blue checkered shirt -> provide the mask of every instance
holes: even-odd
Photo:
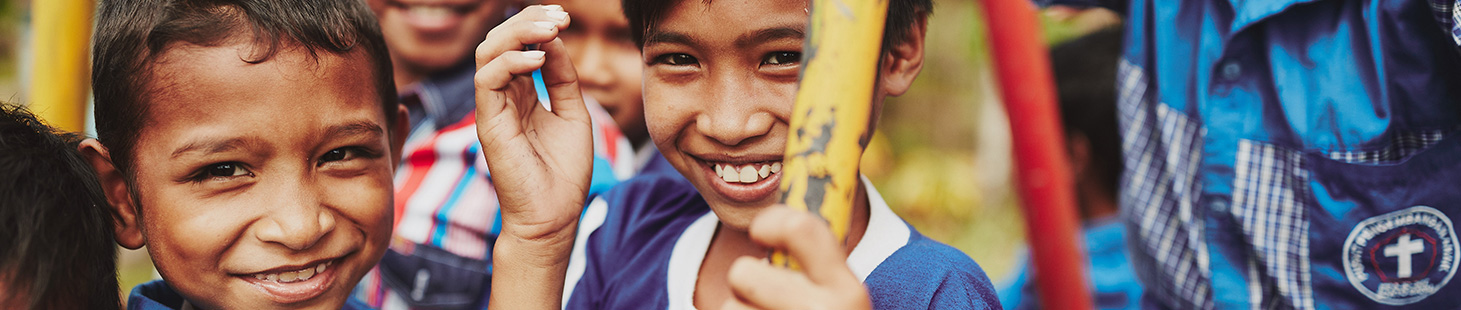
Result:
[[[1310,263],[1321,255],[1311,251],[1311,220],[1332,215],[1349,224],[1345,210],[1331,210],[1316,203],[1314,184],[1319,181],[1307,162],[1315,158],[1357,165],[1392,165],[1424,151],[1456,131],[1461,118],[1461,10],[1455,0],[1278,0],[1090,0],[1054,1],[1060,4],[1100,5],[1123,12],[1127,18],[1125,50],[1117,75],[1119,117],[1125,162],[1119,200],[1130,240],[1133,264],[1148,289],[1143,297],[1144,308],[1189,309],[1327,309],[1341,298],[1364,298],[1314,283],[1325,274]],[[1328,188],[1327,196],[1345,189]]]

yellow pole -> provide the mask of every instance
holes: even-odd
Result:
[[[30,109],[52,126],[65,130],[78,132],[84,130],[87,99],[90,88],[89,52],[94,0],[32,0],[33,58],[32,80],[29,87]]]
[[[792,208],[812,211],[827,220],[838,240],[845,240],[851,222],[851,212],[859,182],[858,174],[861,154],[871,136],[870,119],[884,24],[888,5],[886,0],[813,0],[810,15],[810,33],[804,48],[803,71],[790,123],[790,135],[783,164],[781,189],[784,203]],[[783,253],[777,252],[770,258],[775,265],[796,267]]]

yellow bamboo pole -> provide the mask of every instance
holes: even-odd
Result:
[[[36,0],[31,2],[33,25],[32,54],[34,58],[29,94],[30,109],[52,126],[69,131],[84,131],[87,99],[90,88],[89,49],[94,7],[94,0]]]
[[[803,53],[803,70],[790,123],[790,135],[783,164],[781,189],[784,203],[793,208],[811,211],[827,220],[838,240],[845,240],[851,222],[851,212],[859,182],[858,174],[861,155],[871,135],[870,119],[884,24],[888,5],[887,0],[813,0],[810,15],[810,29]],[[775,265],[796,267],[783,253],[772,253],[771,260]]]

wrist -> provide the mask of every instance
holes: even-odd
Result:
[[[501,232],[496,242],[493,254],[493,261],[500,261],[499,256],[510,256],[535,264],[552,265],[559,261],[566,262],[569,256],[576,238],[577,217],[568,221],[562,222],[518,223],[511,223],[504,221]]]

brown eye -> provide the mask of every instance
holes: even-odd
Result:
[[[762,62],[763,65],[793,65],[799,63],[801,55],[801,52],[789,52],[784,51],[780,52],[773,52],[766,55]]]
[[[352,160],[364,156],[368,156],[367,152],[361,148],[357,147],[347,147],[343,148],[339,148],[328,151],[320,157],[320,164],[338,161]]]
[[[659,56],[654,59],[654,63],[665,64],[675,66],[693,65],[698,64],[698,59],[690,55],[681,53],[673,53]]]
[[[208,177],[229,177],[246,175],[249,173],[236,163],[221,163],[212,165],[206,168],[205,172]]]

